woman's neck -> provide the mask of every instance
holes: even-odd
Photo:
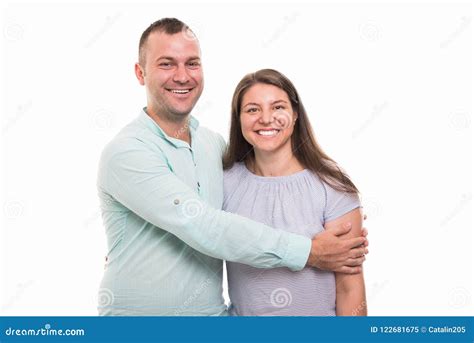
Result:
[[[290,149],[289,151],[273,152],[265,152],[255,151],[255,159],[249,167],[254,174],[266,177],[286,176],[304,170],[304,168]]]

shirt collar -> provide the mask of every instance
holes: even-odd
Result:
[[[174,146],[177,147],[190,147],[188,143],[179,139],[170,136],[166,134],[163,130],[146,112],[146,106],[141,111],[138,119],[156,134],[164,139]],[[189,123],[191,138],[192,139],[199,125],[199,122],[194,116],[190,115],[189,119]]]

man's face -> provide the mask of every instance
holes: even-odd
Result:
[[[184,33],[170,35],[160,32],[155,32],[150,34],[147,40],[145,50],[145,67],[136,65],[136,74],[141,84],[146,86],[149,113],[161,116],[173,121],[179,121],[189,114],[198,100],[203,90],[203,75],[200,57],[200,49],[197,40]]]

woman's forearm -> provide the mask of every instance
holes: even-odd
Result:
[[[347,291],[337,292],[336,299],[336,316],[367,316],[367,305],[364,288],[359,289],[352,289]]]

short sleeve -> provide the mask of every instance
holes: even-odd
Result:
[[[354,209],[361,207],[360,199],[356,193],[350,193],[339,191],[330,186],[326,183],[324,183],[324,187],[326,191],[326,201],[324,213],[324,223],[331,221],[340,217]]]

